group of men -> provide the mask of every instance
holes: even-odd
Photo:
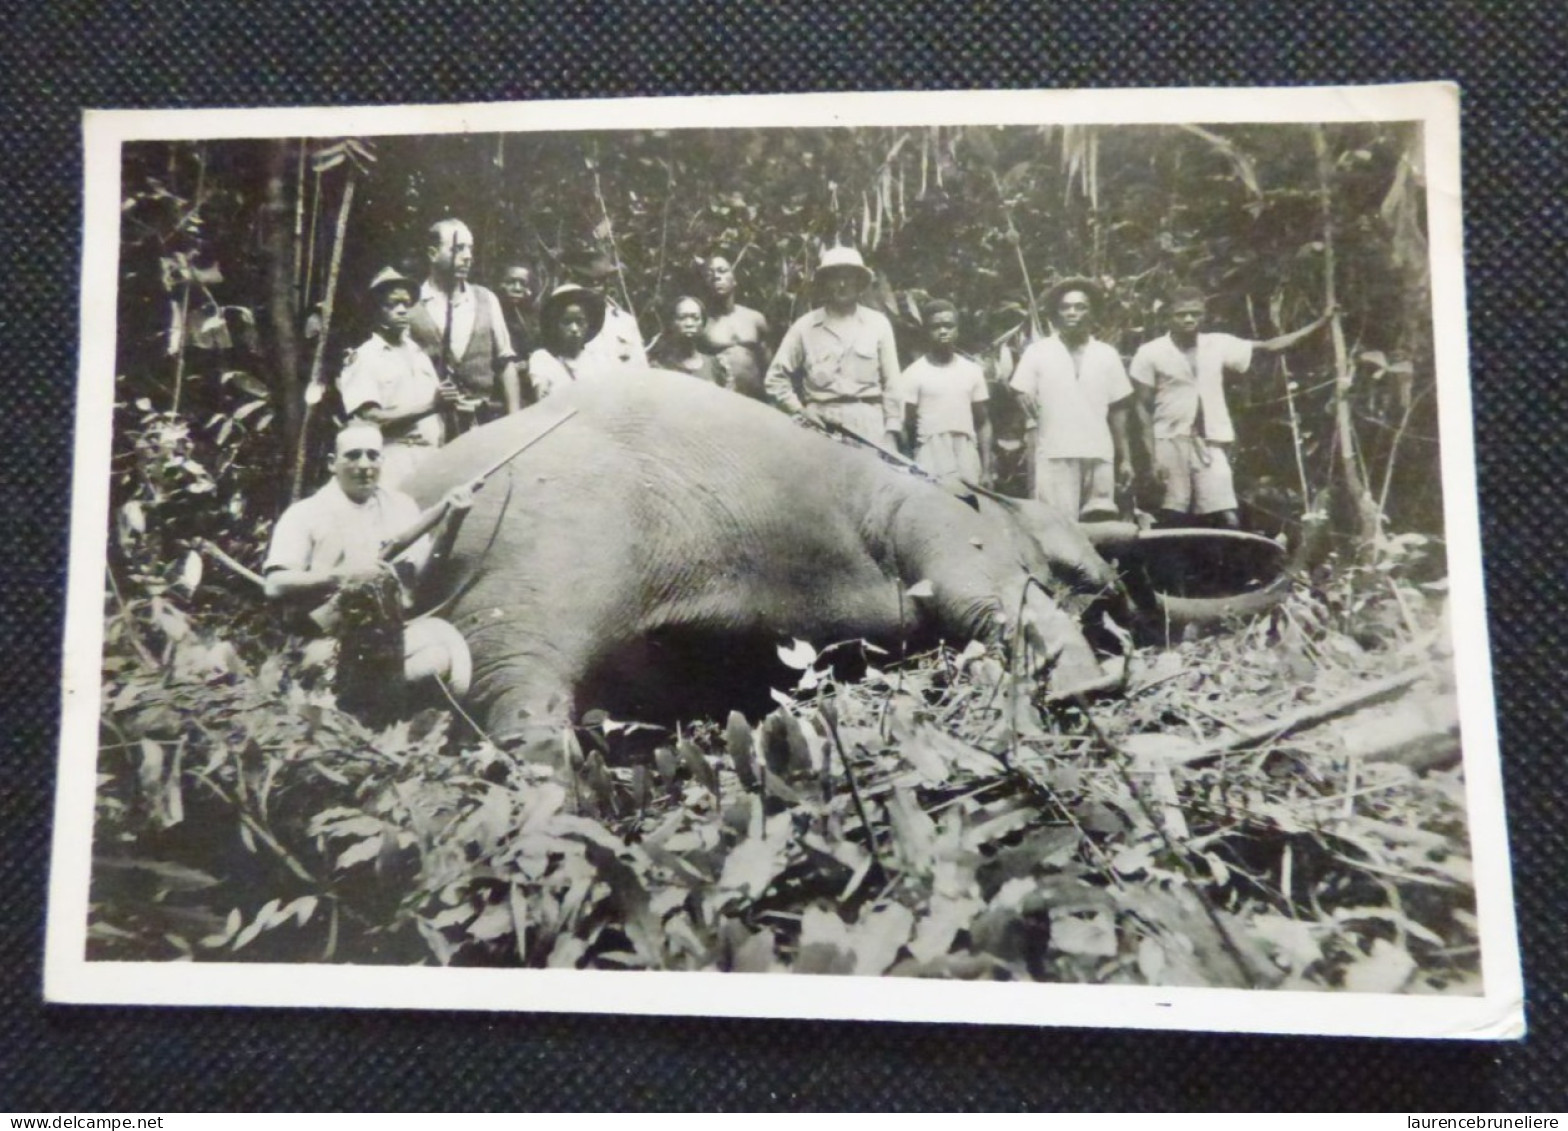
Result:
[[[427,453],[466,427],[516,411],[582,372],[645,368],[650,362],[636,321],[605,292],[618,267],[606,256],[593,256],[533,314],[534,279],[526,265],[507,268],[499,295],[468,280],[474,261],[473,235],[463,222],[448,218],[429,229],[427,278],[419,283],[389,267],[370,282],[375,332],[347,358],[337,383],[350,424],[337,437],[330,483],[280,519],[264,570],[269,598],[323,598],[401,552],[407,572],[417,572],[445,551],[472,502],[471,490],[461,488],[424,513],[400,489]],[[1008,382],[1026,413],[1031,494],[1080,519],[1116,516],[1140,469],[1153,485],[1164,524],[1236,527],[1237,506],[1227,450],[1236,439],[1225,396],[1226,377],[1247,372],[1257,351],[1283,351],[1326,323],[1327,315],[1296,331],[1260,342],[1203,331],[1204,295],[1181,287],[1167,300],[1168,333],[1142,344],[1126,366],[1116,348],[1093,335],[1104,294],[1094,281],[1072,277],[1049,290],[1044,306],[1055,331],[1026,348]],[[987,382],[979,364],[958,352],[959,313],[949,301],[928,302],[922,313],[928,349],[902,370],[889,318],[859,301],[874,276],[856,250],[841,247],[825,251],[816,274],[824,302],[794,322],[771,354],[764,315],[737,302],[734,264],[718,255],[705,262],[706,303],[686,295],[676,304],[669,363],[831,430],[907,456],[939,481],[992,483],[994,454]],[[441,652],[452,640],[436,626],[438,639],[410,633],[409,674],[452,673],[456,657]]]
[[[431,226],[427,246],[428,274],[420,283],[390,267],[378,273],[369,285],[374,327],[369,339],[348,354],[337,383],[347,416],[379,425],[385,438],[382,485],[393,489],[405,481],[429,451],[465,428],[521,409],[532,399],[528,371],[533,278],[527,266],[511,266],[504,277],[501,295],[470,281],[475,247],[470,229],[460,220],[448,219]],[[601,296],[606,313],[586,349],[606,367],[647,365],[647,359],[635,319]],[[601,294],[606,272],[604,257],[582,264],[583,288]]]
[[[1236,438],[1225,396],[1226,378],[1247,372],[1256,352],[1284,351],[1328,322],[1328,314],[1296,331],[1260,342],[1202,330],[1205,296],[1195,288],[1179,287],[1167,299],[1168,333],[1141,345],[1128,367],[1117,350],[1092,334],[1104,293],[1092,279],[1068,278],[1049,290],[1044,304],[1055,331],[1027,347],[1008,381],[1026,413],[1031,495],[1079,519],[1114,517],[1124,509],[1117,500],[1132,489],[1140,463],[1150,481],[1163,525],[1238,526],[1238,509],[1228,452]],[[763,380],[768,399],[786,411],[840,428],[909,456],[938,480],[991,484],[993,459],[988,387],[979,364],[957,353],[958,313],[949,301],[928,302],[922,314],[928,340],[926,354],[900,372],[892,327],[886,317],[858,302],[872,275],[854,249],[836,248],[825,253],[818,274],[826,301],[790,326]],[[1141,445],[1134,452],[1131,423],[1136,418]]]

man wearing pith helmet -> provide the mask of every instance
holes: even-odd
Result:
[[[815,422],[836,425],[888,450],[897,450],[902,421],[902,406],[897,394],[899,372],[894,334],[888,318],[857,301],[874,277],[854,248],[837,247],[824,251],[816,278],[824,294],[824,304],[800,318],[788,329],[763,381],[770,400],[783,410]]]

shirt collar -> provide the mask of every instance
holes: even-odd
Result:
[[[813,309],[811,313],[812,324],[816,326],[826,325],[830,317],[828,309],[824,306]],[[863,312],[866,308],[857,304],[852,315],[842,320],[859,322],[863,320]]]
[[[387,495],[388,489],[378,483],[371,496],[360,504],[349,498],[334,475],[320,490],[319,494],[335,496],[335,500],[352,507],[362,508],[380,504]]]
[[[446,292],[432,280],[427,278],[421,285],[420,303],[429,303],[436,300],[446,301]],[[457,290],[454,297],[454,305],[460,305],[469,300],[472,294],[472,287],[464,282]]]

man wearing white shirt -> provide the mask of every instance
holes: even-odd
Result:
[[[389,267],[372,279],[370,290],[375,307],[375,328],[369,339],[348,355],[337,383],[346,413],[379,426],[385,439],[380,481],[382,487],[399,490],[422,461],[443,442],[442,413],[461,396],[457,387],[440,382],[432,362],[407,332],[417,284]]]
[[[423,512],[412,497],[380,485],[385,445],[378,425],[357,418],[345,425],[336,438],[331,478],[320,490],[289,507],[275,525],[264,568],[264,596],[287,613],[290,624],[303,628],[324,627],[336,632],[341,626],[335,599],[344,587],[364,583],[382,573],[386,556],[390,555],[406,607],[408,590],[425,570],[448,554],[464,518],[472,507],[475,484],[461,484]],[[410,683],[438,675],[458,694],[466,693],[470,672],[466,646],[451,624],[427,615],[403,625],[403,677]],[[302,614],[314,608],[310,621]]]
[[[1118,512],[1115,491],[1131,484],[1132,472],[1126,422],[1133,390],[1118,351],[1089,332],[1101,297],[1098,286],[1088,279],[1068,278],[1054,287],[1045,301],[1058,333],[1036,342],[1024,352],[1010,382],[1022,401],[1030,422],[1028,431],[1034,498],[1052,504],[1074,520],[1114,517]]]

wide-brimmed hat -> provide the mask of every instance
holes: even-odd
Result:
[[[540,315],[541,333],[548,345],[554,345],[557,323],[564,308],[569,305],[581,305],[588,315],[589,323],[586,340],[591,340],[599,334],[604,324],[606,309],[604,297],[591,290],[574,284],[567,284],[555,288],[542,304]]]
[[[844,272],[853,273],[860,281],[862,285],[867,285],[873,280],[873,273],[866,266],[858,251],[850,247],[833,247],[823,252],[817,271],[819,277],[825,276],[832,272]]]
[[[419,284],[415,281],[392,267],[388,266],[384,268],[373,277],[368,286],[367,290],[374,297],[387,288],[395,285],[402,286],[408,289],[411,296],[417,296],[419,292]]]
[[[1097,281],[1091,278],[1080,276],[1073,276],[1062,279],[1049,288],[1044,297],[1044,310],[1048,317],[1053,317],[1063,296],[1072,291],[1082,291],[1088,296],[1092,313],[1098,315],[1102,309],[1105,297],[1103,289]]]

